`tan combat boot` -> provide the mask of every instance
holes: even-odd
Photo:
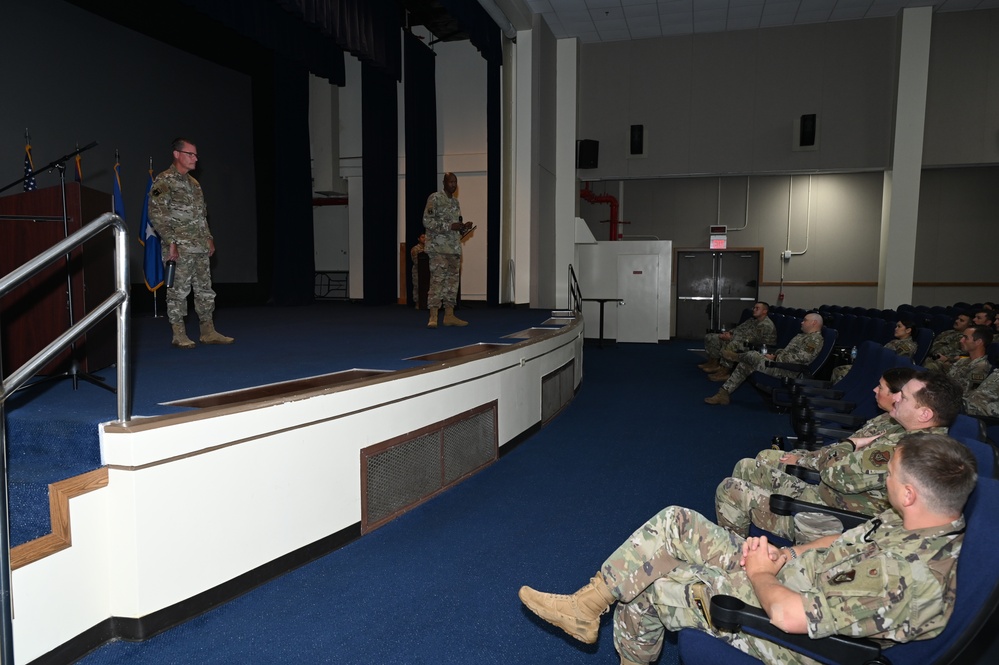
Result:
[[[427,326],[429,328],[438,328],[438,315],[439,309],[436,307],[432,307],[428,310],[430,311],[429,320]]]
[[[714,396],[704,399],[705,403],[709,404],[726,405],[730,405],[730,397],[729,393],[726,389],[722,388]]]
[[[455,316],[454,313],[453,307],[447,307],[445,310],[445,315],[443,321],[443,326],[459,326],[459,327],[468,325],[467,321],[462,320]]]
[[[576,639],[588,644],[596,643],[601,617],[616,600],[610,591],[599,571],[588,584],[571,595],[563,595],[542,593],[526,586],[520,588],[518,596],[527,608],[544,620],[560,628]]]
[[[709,379],[714,382],[724,382],[730,377],[730,373],[726,367],[720,367],[716,372],[709,375]]]
[[[641,663],[637,661],[633,661],[629,659],[624,655],[620,655],[620,665],[648,665],[645,663]]]
[[[712,373],[721,368],[716,358],[709,358],[707,362],[698,365],[698,369],[699,368],[708,373]]]
[[[226,336],[216,331],[212,320],[207,321],[202,321],[200,325],[200,342],[207,344],[233,344],[234,338]]]
[[[196,346],[194,342],[188,337],[184,323],[172,324],[173,337],[171,344],[176,347],[184,349],[190,349]]]

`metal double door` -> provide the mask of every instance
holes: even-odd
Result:
[[[677,252],[676,337],[699,340],[708,330],[728,329],[739,323],[744,309],[751,308],[758,298],[760,270],[760,252],[756,250],[683,250]]]

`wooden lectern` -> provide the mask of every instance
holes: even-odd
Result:
[[[110,231],[94,238],[72,252],[69,263],[60,259],[0,300],[0,359],[4,379],[70,327],[69,307],[72,306],[73,322],[77,322],[114,292],[114,238]],[[62,189],[58,186],[0,197],[0,275],[6,275],[57,243],[64,238]],[[41,371],[44,375],[70,371],[74,353],[78,371],[91,372],[114,364],[116,356],[116,327],[113,317],[106,317],[76,342],[75,350],[67,349]],[[66,206],[70,235],[112,208],[111,195],[74,183],[66,183]],[[72,289],[72,303],[69,302],[68,284]]]

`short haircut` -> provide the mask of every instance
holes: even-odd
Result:
[[[181,137],[176,137],[171,143],[173,151],[182,151],[185,145],[189,145],[194,146],[195,144],[191,141],[185,138]]]
[[[895,367],[887,370],[883,373],[882,377],[892,393],[897,393],[901,391],[902,387],[912,379],[916,377],[919,372],[914,367]]]
[[[808,312],[805,316],[804,318],[813,317],[813,318],[817,318],[820,324],[824,324],[824,321],[822,315],[817,312]]]
[[[977,341],[983,341],[983,346],[987,347],[993,342],[994,336],[992,329],[985,325],[978,324],[980,325],[971,325],[965,330],[973,330],[972,338]]]
[[[951,427],[962,407],[963,397],[963,389],[957,382],[946,374],[938,371],[918,372],[912,379],[924,383],[924,387],[913,394],[917,405],[929,408],[933,411],[936,421],[942,426]]]
[[[757,304],[762,305],[765,310],[769,312],[770,306],[767,302],[763,301],[757,301],[756,305]]]
[[[989,321],[990,322],[994,321],[995,315],[995,311],[980,307],[974,310],[972,318],[980,313],[984,313]]]
[[[903,436],[897,444],[898,468],[903,476],[902,481],[916,485],[930,509],[943,514],[958,514],[962,512],[965,504],[977,481],[977,465],[975,457],[967,446],[945,435],[919,432]]]

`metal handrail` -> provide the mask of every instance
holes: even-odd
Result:
[[[118,419],[123,423],[130,421],[132,396],[129,367],[129,274],[128,231],[123,220],[113,213],[106,213],[0,279],[0,298],[59,259],[64,259],[74,250],[107,228],[113,228],[115,240],[115,290],[109,297],[79,321],[74,324],[3,381],[0,393],[0,481],[0,593],[0,662],[11,665],[14,661],[12,624],[8,487],[4,406],[7,398],[22,386],[61,352],[113,310],[117,310],[117,397]]]
[[[568,297],[568,309],[578,314],[582,312],[582,294],[572,264],[568,264],[568,271],[569,290]]]

